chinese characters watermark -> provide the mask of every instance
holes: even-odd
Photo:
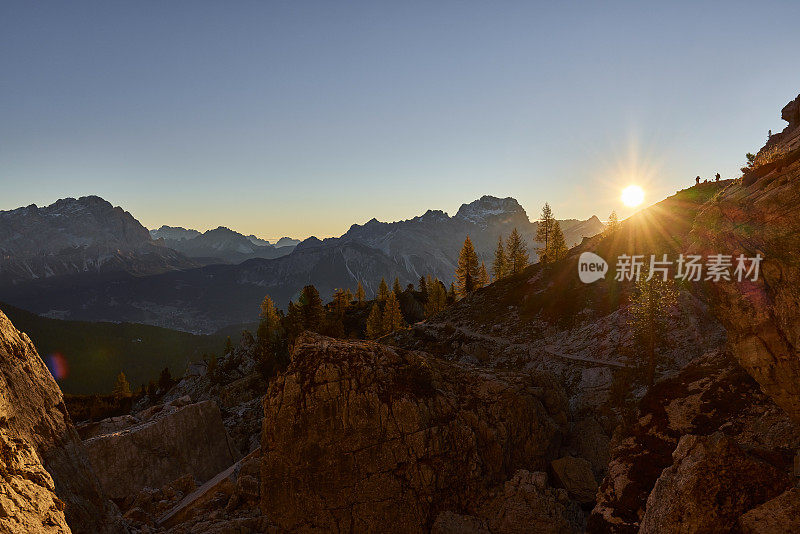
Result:
[[[704,281],[716,282],[725,281],[755,281],[759,278],[760,265],[763,258],[760,254],[750,257],[740,254],[736,256],[728,254],[692,255],[679,254],[676,258],[670,259],[667,254],[655,255],[633,255],[621,254],[617,259],[614,281],[638,281],[643,275],[647,281],[657,276],[665,280],[670,278],[695,282]],[[608,263],[601,257],[591,252],[583,252],[578,261],[579,278],[585,283],[591,283],[604,277],[609,269]]]

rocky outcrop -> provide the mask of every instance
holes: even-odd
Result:
[[[734,356],[772,398],[796,420],[800,422],[800,293],[796,290],[800,283],[800,260],[797,255],[800,245],[800,125],[797,119],[798,99],[784,108],[783,117],[791,123],[784,131],[771,137],[767,145],[758,153],[753,168],[746,169],[742,179],[727,188],[698,215],[692,231],[694,252],[706,254],[725,254],[763,257],[758,279],[738,281],[735,277],[728,281],[706,284],[713,310],[726,328]]]
[[[284,530],[420,532],[430,529],[440,512],[474,516],[492,488],[503,485],[518,470],[543,471],[558,451],[566,425],[566,398],[556,382],[546,374],[491,372],[369,342],[340,341],[307,334],[297,341],[288,370],[272,383],[264,399],[263,450],[261,500],[264,514]]]
[[[565,489],[571,498],[581,503],[590,503],[594,502],[597,489],[597,483],[592,472],[591,465],[586,459],[569,456],[565,456],[551,462],[550,467],[553,473],[556,485]]]
[[[598,491],[598,501],[588,521],[588,532],[636,533],[650,503],[648,498],[663,470],[673,465],[673,452],[684,435],[708,436],[720,430],[739,446],[758,453],[779,472],[790,473],[794,452],[800,445],[800,430],[774,402],[761,391],[757,383],[725,352],[712,352],[693,362],[675,376],[657,383],[640,402],[636,419],[615,434],[608,471]]]
[[[431,530],[433,534],[518,534],[534,532],[540,534],[568,534],[582,531],[578,526],[583,524],[581,508],[575,503],[570,501],[565,490],[548,487],[546,473],[520,470],[508,481],[489,495],[484,503],[479,506],[474,515],[463,515],[450,512],[443,512],[438,515]]]
[[[9,534],[25,534],[33,532],[50,533],[61,533],[70,531],[63,513],[64,504],[56,495],[52,478],[42,465],[36,452],[28,442],[15,436],[8,426],[8,421],[4,419],[0,422],[0,531]]]
[[[690,532],[727,533],[733,531],[739,517],[747,511],[782,492],[790,484],[790,476],[769,464],[747,454],[730,438],[718,432],[710,436],[696,436],[690,435],[682,437],[673,455],[674,464],[663,471],[648,499],[646,512],[641,525],[640,534],[664,534]]]
[[[234,463],[238,456],[229,439],[216,404],[212,400],[188,405],[186,401],[156,406],[129,418],[116,418],[116,421],[102,422],[93,427],[95,433],[97,428],[112,429],[110,433],[92,436],[84,442],[91,462],[105,491],[111,498],[121,500],[137,493],[145,487],[158,488],[189,473],[199,482],[205,482]]]
[[[65,519],[74,532],[108,533],[124,531],[117,510],[104,496],[76,431],[68,417],[61,392],[27,336],[17,331],[0,311],[0,449],[3,460],[0,466],[3,476],[0,485],[0,524],[12,530],[46,531],[61,528]]]
[[[795,487],[749,511],[739,518],[739,527],[744,534],[760,534],[764,533],[777,534],[790,534],[800,532],[800,488]]]

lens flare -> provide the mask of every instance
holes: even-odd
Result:
[[[46,359],[46,364],[52,376],[57,380],[63,380],[69,376],[69,367],[66,359],[61,353],[50,353]]]
[[[641,204],[644,200],[644,192],[642,188],[636,185],[631,185],[622,190],[621,199],[624,204],[629,207],[635,207]]]

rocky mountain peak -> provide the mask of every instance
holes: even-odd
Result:
[[[486,224],[491,220],[502,218],[508,218],[514,216],[524,216],[527,221],[527,214],[517,200],[511,197],[504,198],[500,198],[488,195],[484,195],[479,199],[468,204],[462,204],[455,216],[456,219],[461,219],[476,224],[482,225]]]

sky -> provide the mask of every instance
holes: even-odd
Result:
[[[515,197],[533,219],[549,201],[557,218],[606,218],[613,209],[623,217],[632,213],[619,202],[620,189],[635,182],[645,188],[647,205],[692,184],[695,175],[735,177],[746,156],[764,145],[768,130],[781,131],[780,109],[800,92],[798,2],[382,2],[291,2],[9,1],[0,2],[0,211],[94,193],[129,211],[149,229],[165,224],[205,230],[222,226],[268,238],[341,235],[354,223],[402,220],[439,208],[453,215],[460,205],[486,194]]]

